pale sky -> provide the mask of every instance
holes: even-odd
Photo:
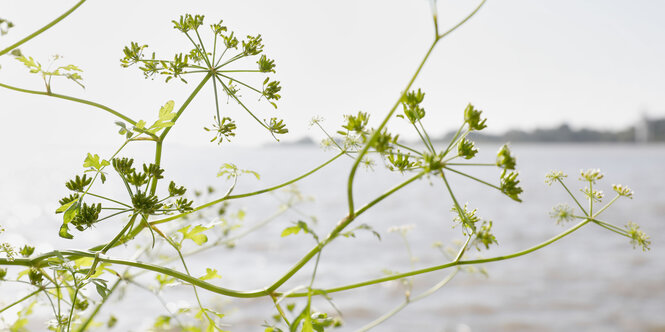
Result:
[[[185,1],[90,1],[55,27],[20,48],[46,65],[50,54],[64,55],[63,64],[76,64],[84,70],[85,90],[65,80],[53,81],[53,91],[99,102],[138,119],[153,121],[160,106],[172,98],[179,105],[200,80],[192,75],[189,85],[146,80],[137,68],[122,69],[119,65],[123,47],[133,41],[150,45],[150,50],[166,57],[192,49],[183,35],[173,29],[170,21],[185,13],[206,14],[206,24],[221,20],[239,36],[262,33],[267,56],[276,60],[277,78],[283,87],[277,112],[267,103],[256,104],[255,111],[260,118],[283,117],[291,132],[284,140],[294,140],[306,135],[319,138],[321,133],[307,127],[312,116],[322,116],[331,132],[337,129],[344,113],[371,112],[375,124],[389,110],[428,48],[433,32],[428,0],[319,1],[305,0]],[[665,1],[569,0],[490,0],[474,18],[439,44],[414,87],[425,90],[426,127],[434,137],[459,126],[465,105],[470,102],[486,113],[491,132],[500,132],[510,128],[552,127],[566,121],[575,127],[618,129],[634,124],[643,114],[665,118]],[[0,89],[1,112],[4,124],[0,136],[4,145],[19,136],[24,144],[81,142],[92,143],[120,143],[112,115],[73,103]],[[13,21],[16,27],[0,39],[3,48],[44,25],[76,3],[72,0],[22,1],[0,0],[0,17]],[[212,86],[207,86],[168,138],[184,144],[205,144],[212,137],[201,129],[211,123],[214,112]],[[236,105],[223,103],[222,112],[238,121],[236,144],[249,145],[272,141],[272,137]],[[9,56],[1,56],[0,79],[2,83],[33,89],[43,89],[42,82]],[[476,1],[438,1],[441,28],[452,26],[476,6]],[[390,127],[401,131],[401,137],[415,137],[401,119],[393,119]],[[246,100],[255,100],[259,96],[243,91]]]

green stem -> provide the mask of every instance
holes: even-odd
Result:
[[[437,40],[441,39],[445,37],[454,31],[465,23],[479,11],[481,7],[485,4],[486,0],[483,0],[469,15],[453,27],[448,30],[444,33],[440,35],[437,35]]]
[[[592,218],[596,218],[597,217],[604,211],[612,205],[620,196],[621,195],[617,195],[609,202],[593,215]]]
[[[43,262],[51,258],[59,256],[57,255],[67,256],[71,259],[77,259],[83,257],[96,258],[101,262],[126,266],[138,268],[159,273],[170,276],[185,282],[193,284],[198,287],[208,290],[214,293],[233,297],[244,298],[251,298],[265,296],[271,293],[265,289],[261,289],[249,291],[237,291],[216,286],[189,275],[185,273],[161,266],[147,263],[118,259],[114,259],[97,255],[96,253],[76,250],[68,250],[64,251],[53,251],[35,257],[31,259],[17,258],[12,261],[5,258],[0,258],[0,265],[17,266],[39,266],[49,263]]]
[[[77,297],[80,287],[79,289],[78,285],[75,285],[75,289],[72,302],[71,305],[70,312],[68,320],[67,329],[67,331],[71,331],[71,323],[73,316],[73,315],[75,308]],[[73,280],[76,282],[76,279]]]
[[[422,153],[410,147],[403,145],[399,143],[394,143],[394,145],[407,150],[414,153],[418,156],[422,156]]]
[[[132,207],[124,203],[99,195],[88,192],[85,194],[91,196],[95,197],[109,201],[126,207],[131,209]]]
[[[416,297],[412,298],[408,298],[401,304],[387,313],[370,323],[358,330],[363,332],[371,329],[379,325],[385,321],[399,312],[408,305],[418,301],[431,295],[447,284],[448,282],[452,280],[457,273],[458,273],[459,269],[457,269],[447,275],[446,277],[430,288]]]
[[[0,87],[2,87],[16,91],[32,94],[48,96],[67,100],[80,103],[99,108],[120,118],[124,120],[133,125],[136,125],[136,121],[106,106],[90,101],[73,97],[52,93],[23,89],[0,83]]]
[[[220,73],[220,77],[221,76],[249,88],[254,91],[260,94],[263,92],[243,82],[231,77]]]
[[[90,314],[80,327],[78,328],[77,332],[81,332],[85,331],[94,318],[98,313],[101,309],[101,307],[105,304],[107,300],[110,296],[116,289],[119,285],[122,280],[123,279],[118,279],[109,290],[109,292],[107,296],[102,298],[101,302],[100,302]]]
[[[446,156],[454,145],[460,136],[460,134],[466,123],[462,123],[462,124],[453,137],[444,151],[442,158]]]
[[[426,145],[429,144],[430,150],[431,148],[432,153],[435,153],[435,150],[430,137],[429,136],[426,130],[422,124],[422,123],[419,118],[418,121],[417,119],[418,123],[420,126],[422,130],[422,132],[425,136],[426,140],[427,140]]]
[[[585,220],[554,237],[533,247],[509,255],[492,257],[493,258],[471,260],[452,262],[445,264],[393,275],[339,287],[316,291],[317,294],[326,294],[343,291],[400,279],[411,276],[418,275],[461,265],[472,265],[500,261],[506,260],[522,256],[528,254],[551,244],[572,233],[592,220],[586,218]],[[298,293],[292,293],[287,297],[302,297],[307,296],[307,293],[302,292]]]
[[[215,78],[217,79],[222,86],[226,92],[228,96],[229,96],[233,99],[253,118],[262,126],[266,129],[270,131],[272,135],[272,132],[269,127],[265,124],[256,116],[250,111],[248,107],[246,107],[234,93],[232,93],[230,89],[222,82],[220,78],[216,76]]]
[[[383,129],[387,124],[406,94],[410,89],[436,45],[439,39],[437,38],[431,45],[419,65],[417,69],[401,94],[382,122],[360,152],[355,161],[348,176],[347,187],[347,200],[349,216],[353,216],[355,210],[353,192],[353,186],[356,172],[362,159],[367,153],[369,149],[375,142]]]
[[[212,77],[212,73],[208,73],[201,81],[187,99],[181,106],[177,112],[175,116],[171,121],[175,124],[178,119],[194,98],[202,88],[208,80]],[[166,136],[170,131],[173,126],[164,129],[164,130],[160,136],[160,139],[163,141]]]
[[[466,177],[491,187],[500,191],[501,191],[501,188],[497,186],[480,179],[477,178],[468,174],[464,173],[448,167],[444,166],[444,169],[448,170],[455,173]]]
[[[447,166],[497,166],[496,163],[446,163]]]
[[[429,145],[426,139],[423,135],[420,130],[415,123],[411,123],[418,134],[421,140],[427,149],[430,150],[431,153],[435,153],[435,151],[433,147]]]
[[[460,218],[461,219],[465,219],[463,220],[465,224],[471,225],[472,223],[468,218],[467,214],[466,213],[458,202],[447,180],[443,171],[439,170],[441,176],[443,180],[447,190],[454,203],[455,208],[457,211]]]
[[[155,151],[155,155],[154,164],[158,167],[160,167],[162,154],[163,146],[163,138],[160,138],[160,140],[156,142]],[[155,194],[157,187],[158,179],[154,178],[151,184],[150,189],[150,194],[153,195]],[[166,129],[170,129],[170,126],[169,128]]]
[[[43,27],[24,38],[4,49],[0,52],[0,56],[5,54],[16,48],[21,45],[42,33],[49,29],[53,26],[58,23],[73,12],[87,0],[81,0],[67,11]]]
[[[151,222],[150,224],[155,225],[181,218],[187,215],[215,205],[224,201],[229,200],[243,198],[257,195],[276,190],[296,182],[314,173],[333,162],[344,154],[344,152],[340,152],[332,158],[308,172],[298,177],[275,186],[253,192],[243,194],[226,196],[199,206],[195,208],[191,211]]]
[[[557,178],[558,181],[573,199],[578,206],[585,215],[589,216],[589,215],[578,200],[577,199],[571,192],[562,180]]]
[[[41,291],[41,289],[38,289],[33,292],[20,299],[5,307],[1,309],[0,308],[0,313],[1,313],[22,302],[26,300],[35,295]]]
[[[396,186],[367,204],[359,210],[348,216],[342,219],[323,241],[318,244],[313,248],[303,257],[285,274],[277,281],[267,288],[267,291],[272,292],[274,291],[288,280],[306,264],[309,260],[320,252],[324,246],[328,244],[358,216],[359,216],[368,209],[400,189],[424,175],[426,173],[422,172],[404,182]]]

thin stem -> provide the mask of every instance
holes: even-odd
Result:
[[[601,221],[593,220],[594,223],[610,231],[614,232],[623,236],[627,236],[630,237],[625,230],[623,230],[615,226]]]
[[[245,57],[245,56],[243,53],[239,53],[220,65],[216,66],[215,65],[215,69],[218,69],[225,66],[230,63]],[[221,56],[220,59],[221,61]]]
[[[49,29],[53,26],[58,23],[73,12],[87,0],[81,0],[64,13],[43,27],[22,39],[6,48],[0,51],[0,56],[5,54],[16,48],[21,45],[44,32]]]
[[[262,73],[264,71],[258,70],[221,70],[218,72],[223,73],[227,73],[244,72],[249,72],[251,73],[260,72]]]
[[[101,302],[100,302],[90,314],[80,327],[78,328],[77,332],[81,332],[85,331],[94,318],[98,313],[101,309],[101,308],[106,302],[110,296],[116,289],[119,285],[122,280],[123,279],[118,279],[109,290],[109,292],[107,296],[102,298]]]
[[[303,174],[300,176],[275,186],[260,190],[243,194],[225,196],[219,199],[207,203],[197,207],[191,211],[151,222],[150,224],[155,225],[184,217],[184,216],[203,209],[209,207],[213,206],[224,201],[229,200],[250,197],[279,189],[301,180],[314,173],[333,162],[345,153],[341,152],[336,155],[332,158],[308,172]]]
[[[426,130],[422,124],[422,123],[419,118],[418,121],[417,119],[418,123],[419,124],[426,139],[427,140],[426,145],[429,144],[430,150],[431,148],[432,153],[435,153],[435,150],[430,137],[429,136]]]
[[[249,110],[249,108],[245,106],[235,94],[231,92],[231,91],[221,80],[218,76],[214,76],[220,83],[228,95],[232,98],[247,112],[262,126],[266,129],[270,131],[270,128],[265,124]]]
[[[194,98],[202,88],[209,79],[213,76],[212,73],[208,73],[201,81],[181,106],[177,112],[175,116],[171,121],[175,124],[181,115],[189,105]],[[160,136],[160,139],[163,141],[166,136],[170,131],[173,126],[164,129],[164,130]]]
[[[99,195],[88,192],[85,194],[88,195],[102,199],[124,206],[131,209],[133,207],[129,205],[118,201],[113,199],[112,199]]]
[[[75,285],[75,289],[72,302],[71,305],[70,312],[68,320],[67,329],[67,331],[71,331],[71,323],[73,316],[73,315],[75,308],[77,297],[80,287],[79,289],[78,285]],[[74,276],[74,281],[76,284],[76,279]]]
[[[220,73],[219,71],[220,75],[221,76],[230,80],[238,83],[244,86],[249,88],[254,91],[260,94],[263,92],[247,84],[232,77]]]
[[[445,264],[430,267],[384,277],[339,287],[322,290],[317,290],[315,294],[326,294],[343,291],[399,279],[406,277],[427,273],[452,267],[464,265],[472,265],[506,260],[522,256],[538,250],[551,244],[572,233],[592,220],[586,219],[576,225],[552,238],[537,245],[529,248],[509,255],[492,257],[493,258],[471,260],[452,262]],[[299,292],[301,293],[292,293],[287,297],[302,297],[307,296],[307,293]]]
[[[439,170],[441,176],[443,180],[447,190],[454,203],[455,208],[457,211],[460,218],[461,219],[463,219],[464,223],[468,224],[472,224],[468,218],[467,213],[463,210],[461,206],[458,202],[447,180],[443,171]]]
[[[35,295],[41,291],[41,288],[40,288],[20,299],[5,307],[1,309],[0,308],[0,313],[1,313],[22,302],[31,297]]]
[[[454,31],[465,23],[479,11],[481,7],[485,4],[486,0],[483,0],[475,9],[474,11],[473,11],[465,18],[453,27],[444,33],[440,35],[437,35],[437,40],[441,39],[445,37]]]
[[[617,195],[609,202],[593,215],[592,218],[596,218],[597,217],[604,211],[612,205],[620,196],[621,195]]]
[[[399,97],[382,122],[360,152],[355,161],[348,176],[347,187],[347,201],[349,216],[353,216],[355,210],[354,206],[353,187],[356,172],[363,158],[371,146],[375,143],[383,129],[387,124],[406,94],[410,89],[436,45],[439,39],[435,39],[426,53],[412,77]]]
[[[467,249],[471,239],[472,239],[473,234],[470,234],[465,242],[459,250],[454,260],[454,262],[456,262],[460,261],[466,250]]]
[[[448,282],[452,280],[457,273],[458,273],[459,269],[456,269],[450,273],[443,279],[433,286],[424,292],[413,298],[408,298],[401,304],[387,313],[380,317],[374,321],[366,325],[357,331],[367,331],[379,325],[388,319],[396,314],[408,305],[418,301],[431,295],[447,284]]]
[[[219,104],[218,93],[216,85],[217,85],[216,79],[214,79],[212,80],[213,84],[213,88],[215,101],[216,113],[218,125],[221,127],[221,117],[219,108]]]
[[[483,184],[491,187],[500,191],[501,191],[501,188],[493,184],[487,182],[483,180],[477,178],[468,174],[461,172],[451,168],[444,166],[444,169],[448,170],[455,173],[466,177],[476,181]]]
[[[185,34],[186,36],[190,41],[200,53],[208,66],[211,67],[211,64],[210,64],[206,54],[202,49],[203,45],[202,44],[200,45],[201,47],[196,43],[194,41],[186,31]]]
[[[593,204],[594,198],[593,189],[593,185],[592,181],[589,181],[589,194],[588,198],[589,202],[589,216],[592,217],[593,217]]]
[[[303,257],[285,274],[278,280],[266,289],[270,292],[274,291],[288,280],[297,272],[326,245],[330,242],[358,216],[371,207],[415,180],[423,176],[426,173],[422,172],[404,182],[396,186],[367,204],[357,211],[341,220],[333,230],[329,233],[325,239],[313,248]]]
[[[209,59],[204,45],[202,41],[199,32],[198,34],[198,29],[196,29],[194,30],[201,46],[202,52],[203,52],[202,55],[204,60],[209,67],[212,68],[212,64]]]
[[[270,294],[271,299],[272,299],[274,304],[282,319],[283,319],[287,326],[289,326],[291,325],[287,318],[285,313],[281,307],[282,306],[278,303],[277,298],[274,294]]]
[[[496,163],[446,163],[447,166],[497,166]]]
[[[414,153],[419,156],[422,156],[422,153],[410,147],[403,145],[399,143],[394,143],[394,145],[407,150]]]
[[[428,150],[430,150],[430,152],[435,153],[435,151],[433,147],[429,145],[426,139],[423,135],[420,130],[415,123],[411,123],[418,134],[421,140]]]
[[[444,157],[448,154],[452,147],[458,139],[460,136],[461,132],[465,125],[465,123],[462,123],[462,124],[453,137],[444,151],[442,157]]]
[[[58,94],[39,91],[24,89],[15,87],[1,83],[0,82],[0,86],[8,89],[25,93],[32,94],[48,96],[67,100],[80,103],[99,108],[118,117],[127,122],[133,125],[136,125],[136,121],[135,121],[121,113],[101,104],[86,100],[68,96]]]
[[[578,206],[585,215],[589,216],[590,214],[586,212],[586,211],[577,199],[571,192],[565,184],[561,179],[557,178],[558,181],[573,199]]]

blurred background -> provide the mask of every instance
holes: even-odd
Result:
[[[575,188],[580,168],[601,168],[607,176],[603,188],[609,196],[613,182],[628,185],[636,192],[633,201],[620,201],[607,214],[607,220],[619,225],[635,220],[652,238],[652,251],[633,250],[627,239],[592,225],[541,251],[509,262],[485,266],[490,276],[462,273],[438,293],[412,305],[377,329],[381,331],[633,331],[665,331],[665,321],[659,314],[665,306],[665,258],[660,245],[663,241],[665,138],[665,44],[665,3],[649,1],[489,1],[472,20],[439,44],[413,87],[425,91],[426,128],[433,137],[442,140],[460,125],[466,105],[471,101],[488,119],[484,135],[473,138],[480,143],[481,159],[491,162],[501,143],[512,142],[525,192],[523,205],[461,178],[454,178],[457,197],[478,207],[480,216],[493,220],[499,247],[481,254],[489,257],[527,248],[564,230],[547,216],[552,206],[567,200],[560,189],[543,185],[544,174],[554,168],[570,173],[569,186]],[[267,55],[277,63],[275,78],[283,85],[277,111],[265,103],[254,103],[259,118],[283,117],[290,131],[279,145],[237,105],[223,102],[221,111],[238,122],[237,138],[218,147],[203,128],[214,121],[213,88],[203,90],[169,137],[164,155],[167,174],[188,187],[203,189],[210,184],[222,191],[227,185],[215,177],[218,167],[227,162],[262,173],[262,182],[243,180],[238,190],[266,187],[300,174],[332,156],[317,146],[323,134],[307,125],[313,116],[324,117],[323,125],[332,133],[341,124],[344,114],[369,111],[374,125],[391,108],[433,39],[430,1],[241,1],[154,2],[144,1],[88,2],[55,27],[21,47],[22,52],[46,65],[54,53],[65,57],[58,62],[82,67],[85,89],[63,79],[52,82],[54,92],[90,99],[149,122],[168,99],[182,104],[198,81],[192,76],[190,84],[145,80],[138,68],[120,69],[121,49],[133,41],[146,44],[161,57],[190,50],[189,42],[169,22],[185,13],[206,15],[206,24],[220,20],[239,36],[262,34]],[[81,172],[81,164],[87,152],[108,156],[123,142],[112,117],[83,105],[0,89],[0,110],[4,125],[0,133],[0,224],[6,228],[0,239],[17,244],[38,243],[38,252],[59,248],[82,248],[106,238],[103,228],[76,242],[58,239],[59,216],[53,214],[67,179]],[[460,228],[451,229],[450,201],[440,182],[423,180],[362,217],[383,235],[380,242],[368,234],[333,244],[323,257],[317,287],[331,287],[381,276],[384,269],[399,271],[439,264],[446,260],[430,245],[462,238]],[[239,242],[234,251],[203,256],[195,265],[215,259],[224,278],[217,283],[229,288],[252,289],[271,282],[310,248],[301,241],[279,237],[280,231],[302,216],[291,215],[272,223],[259,235]],[[322,234],[345,215],[344,185],[348,160],[299,185],[302,192],[315,200],[302,203],[303,214],[316,216]],[[397,282],[334,296],[346,323],[342,330],[355,330],[402,302],[405,289]],[[0,38],[1,49],[39,28],[73,5],[73,1],[0,2],[0,16],[17,25]],[[219,302],[232,331],[256,331],[272,310],[269,301],[228,301],[206,297]],[[41,91],[44,82],[8,55],[0,57],[0,83]],[[366,199],[398,182],[401,176],[381,170],[380,159],[376,171],[363,171],[357,191]],[[477,4],[465,1],[438,1],[441,30],[463,18]],[[248,210],[248,223],[265,219],[280,203],[279,197],[269,196],[262,201],[240,202],[232,208]],[[130,306],[112,309],[121,318],[119,329],[145,330],[151,323]],[[415,225],[407,236],[418,260],[411,263],[401,238],[387,229],[397,225]],[[389,127],[404,139],[415,141],[417,136],[402,119],[393,119]],[[444,277],[444,271],[413,279],[415,289],[424,289]],[[482,179],[497,181],[496,170],[474,170]],[[188,289],[169,298],[172,303],[190,301]],[[148,145],[133,147],[127,154],[150,153]],[[289,287],[306,282],[309,273],[302,272]],[[148,310],[153,317],[163,310],[158,303]],[[322,301],[321,310],[335,312]]]

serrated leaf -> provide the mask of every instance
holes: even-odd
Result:
[[[163,121],[167,121],[172,120],[175,116],[176,114],[172,112],[174,107],[174,102],[173,100],[169,100],[165,105],[160,108],[159,115],[159,120]]]
[[[110,165],[109,161],[102,159],[100,162],[100,156],[96,154],[94,155],[88,153],[87,156],[84,161],[83,166],[84,168],[91,167],[99,171],[102,167]]]
[[[209,229],[209,227],[205,227],[201,225],[197,225],[192,228],[190,232],[189,228],[192,226],[189,225],[177,231],[183,234],[183,242],[185,239],[189,239],[193,241],[198,245],[201,245],[207,242],[208,239],[206,235],[201,233]]]
[[[148,130],[151,134],[156,134],[159,130],[173,126],[175,124],[171,120],[175,118],[176,114],[177,113],[173,113],[174,104],[174,100],[169,100],[165,105],[161,107],[159,113],[158,120],[154,122]]]
[[[70,64],[68,65],[59,67],[58,69],[60,69],[70,71],[76,71],[83,72],[83,70],[82,70],[76,66],[72,64]]]
[[[203,281],[212,279],[221,278],[221,275],[219,275],[217,270],[215,269],[206,268],[206,273],[205,275],[198,278],[199,280],[203,280]]]

